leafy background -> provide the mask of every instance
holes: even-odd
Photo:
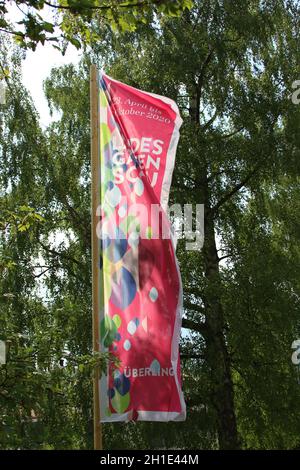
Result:
[[[137,5],[124,19],[119,10],[111,9],[107,19],[88,14],[83,1],[81,10],[76,13],[70,1],[65,3],[71,10],[63,14],[62,38],[58,38],[58,46],[74,37],[86,49],[81,64],[53,69],[44,86],[50,110],[58,110],[61,117],[42,131],[32,99],[21,83],[22,46],[34,48],[47,28],[45,24],[36,37],[27,28],[18,46],[13,43],[13,26],[5,25],[5,4],[2,10],[1,29],[12,29],[1,34],[0,51],[1,70],[7,87],[6,102],[0,109],[0,338],[8,343],[7,365],[0,365],[0,449],[92,449],[92,398],[91,375],[96,364],[104,365],[106,358],[91,355],[91,332],[89,65],[95,63],[114,77],[131,85],[170,97],[177,101],[184,119],[171,192],[171,203],[205,203],[205,243],[201,252],[187,252],[182,240],[177,250],[184,286],[184,333],[181,342],[183,384],[188,410],[186,423],[120,423],[103,426],[105,448],[292,449],[299,447],[299,371],[291,361],[291,344],[299,335],[300,252],[299,237],[299,134],[300,108],[291,102],[292,82],[299,78],[299,8],[295,1],[271,0],[267,2],[254,1],[201,0],[184,4],[187,8],[172,11],[171,2],[154,6],[149,2],[141,11]],[[33,13],[46,2],[17,2],[32,5]]]

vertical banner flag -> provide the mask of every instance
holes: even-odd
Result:
[[[97,227],[98,236],[102,239],[101,259],[103,286],[103,304],[100,316],[101,350],[108,352],[116,359],[115,363],[111,362],[100,383],[101,422],[137,420],[150,421],[185,421],[186,409],[181,386],[179,351],[179,341],[181,324],[182,294],[181,283],[170,226],[166,213],[177,144],[182,121],[177,106],[171,99],[142,91],[114,80],[105,74],[100,75],[100,148],[101,188],[100,221]]]

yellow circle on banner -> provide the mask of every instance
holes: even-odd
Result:
[[[100,137],[101,149],[103,149],[107,143],[109,143],[111,139],[111,132],[108,125],[104,123],[101,123],[100,126]]]
[[[117,314],[116,313],[113,317],[113,320],[115,324],[117,327],[118,328],[120,327],[122,322],[121,317]]]
[[[129,392],[122,396],[122,395],[118,394],[120,393],[116,390],[115,389],[115,394],[113,398],[111,400],[111,404],[114,409],[117,413],[123,413],[128,407],[130,403],[130,396]]]
[[[104,91],[102,90],[100,90],[100,106],[103,107],[107,107],[108,105],[108,101]]]

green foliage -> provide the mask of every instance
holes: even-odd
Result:
[[[9,10],[4,1],[0,5],[0,30],[13,35],[17,44],[23,48],[35,50],[39,42],[43,45],[45,41],[52,42],[54,46],[64,53],[69,42],[79,49],[82,45],[96,40],[104,39],[96,33],[98,23],[104,23],[114,30],[123,32],[128,31],[134,31],[140,22],[145,23],[152,19],[153,13],[161,13],[168,16],[179,16],[184,10],[192,7],[193,0],[105,0],[101,1],[91,0],[54,0],[50,2],[43,0],[26,0],[10,2],[22,12],[23,18],[13,25],[8,17]],[[44,20],[45,8],[50,12],[51,19]],[[56,29],[61,29],[58,34]]]
[[[1,127],[0,132],[0,179],[1,183],[0,204],[0,336],[7,344],[7,363],[0,366],[0,449],[43,449],[92,448],[92,435],[91,380],[96,367],[104,367],[110,358],[104,355],[92,355],[91,350],[90,269],[72,238],[69,224],[60,202],[52,200],[58,161],[51,160],[51,141],[46,138],[39,127],[37,117],[30,98],[20,83],[19,54],[8,44],[1,51],[1,59],[12,71],[8,83],[7,103],[0,108]],[[64,243],[53,246],[56,230],[67,231]],[[64,201],[68,204],[63,193],[58,190]],[[65,245],[69,235],[69,245]]]
[[[188,406],[188,428],[198,430],[190,433],[183,427],[168,426],[167,440],[159,425],[138,424],[132,431],[132,441],[138,446],[158,446],[155,436],[161,436],[162,446],[205,448],[218,448],[220,397],[216,392],[219,386],[215,372],[218,366],[215,335],[208,334],[205,325],[215,325],[220,320],[228,351],[234,394],[235,411],[241,443],[244,448],[292,448],[297,446],[299,432],[298,415],[299,389],[296,367],[291,363],[291,342],[299,336],[299,235],[297,218],[299,175],[299,108],[290,101],[291,84],[299,77],[300,71],[296,57],[299,52],[299,13],[294,2],[273,1],[263,5],[257,1],[237,2],[195,2],[195,8],[176,20],[161,18],[160,26],[142,27],[120,44],[112,37],[108,44],[95,46],[93,60],[107,65],[111,75],[134,86],[171,97],[178,102],[184,119],[172,186],[171,201],[179,203],[205,203],[207,238],[210,220],[206,214],[213,213],[213,222],[219,260],[209,259],[218,275],[207,278],[207,261],[210,253],[187,253],[183,242],[179,243],[178,252],[184,287],[186,325],[192,331],[182,338],[184,388]],[[216,309],[207,309],[208,299],[220,299],[224,319],[216,317]],[[118,445],[113,435],[119,432],[116,424],[107,438],[107,447]],[[146,433],[145,441],[139,440]]]
[[[299,9],[294,2],[274,0],[265,3],[254,0],[228,1],[194,1],[194,7],[177,18],[159,14],[155,22],[145,24],[141,21],[122,35],[101,22],[86,32],[94,47],[77,68],[71,65],[53,70],[45,83],[45,93],[51,110],[58,110],[61,117],[42,133],[30,97],[20,84],[19,54],[9,54],[10,46],[0,52],[3,67],[12,71],[7,80],[9,90],[7,103],[1,108],[0,161],[1,233],[0,334],[9,344],[8,365],[0,367],[1,448],[92,448],[91,371],[106,359],[91,356],[90,192],[89,64],[105,65],[112,76],[134,86],[171,97],[178,102],[184,121],[178,150],[170,202],[206,204],[206,240],[202,252],[186,252],[184,241],[179,241],[178,254],[184,286],[185,330],[181,342],[183,385],[188,407],[188,417],[186,423],[117,423],[104,426],[105,448],[152,448],[217,449],[221,447],[220,417],[223,400],[219,371],[225,358],[229,364],[228,380],[233,388],[235,413],[242,448],[263,449],[299,447],[299,386],[296,367],[291,363],[291,342],[299,337],[300,259],[299,234],[299,136],[300,108],[290,101],[291,84],[299,75]],[[111,324],[101,329],[108,342],[115,326]],[[105,43],[93,40],[105,36]],[[214,258],[214,241],[218,251]]]
[[[44,218],[40,215],[36,213],[34,209],[23,205],[18,208],[16,213],[6,209],[3,209],[2,214],[0,220],[0,230],[7,230],[8,226],[14,232],[18,231],[21,232],[28,230],[32,225],[35,221],[43,222]]]

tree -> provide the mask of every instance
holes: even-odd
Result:
[[[93,40],[104,39],[97,35],[95,26],[99,23],[105,23],[114,29],[118,29],[122,31],[133,30],[140,21],[145,23],[152,18],[153,13],[161,13],[172,16],[177,16],[187,8],[192,8],[192,0],[107,0],[100,1],[90,0],[64,0],[60,1],[32,0],[20,0],[12,2],[22,13],[22,20],[13,25],[8,15],[9,11],[5,1],[0,1],[0,31],[12,34],[19,45],[26,49],[34,50],[39,43],[44,44],[46,40],[64,52],[68,43],[72,43],[75,47],[80,48],[82,44],[86,44]],[[59,33],[56,32],[59,27]]]
[[[155,23],[138,25],[136,31],[125,33],[119,42],[119,35],[100,23],[98,34],[106,37],[105,43],[95,42],[91,51],[77,68],[70,65],[54,70],[44,85],[49,107],[60,111],[60,118],[43,133],[39,130],[30,100],[16,79],[11,89],[18,90],[17,99],[8,102],[2,116],[1,146],[4,150],[0,170],[5,206],[20,218],[22,204],[44,219],[34,220],[26,233],[10,232],[0,240],[5,256],[18,266],[16,274],[7,268],[0,282],[4,330],[16,335],[30,332],[31,337],[20,349],[24,359],[33,343],[40,365],[38,408],[29,402],[21,418],[37,408],[44,432],[40,443],[32,436],[25,441],[29,449],[41,446],[91,448],[91,380],[87,363],[91,352],[90,223],[89,91],[89,62],[105,65],[112,76],[134,86],[172,97],[179,103],[184,120],[177,156],[170,202],[205,204],[205,243],[201,252],[186,252],[184,239],[177,247],[184,287],[184,332],[181,343],[183,383],[188,407],[188,420],[184,423],[160,423],[112,424],[104,427],[106,448],[207,448],[211,449],[262,448],[299,448],[299,387],[296,368],[291,362],[291,342],[299,336],[299,232],[297,218],[299,206],[299,134],[300,109],[290,101],[290,86],[299,75],[299,11],[294,2],[275,0],[265,3],[252,0],[243,2],[196,1],[194,8],[179,18],[157,17]],[[17,425],[23,398],[22,387],[17,380],[10,382],[11,408],[6,405],[5,416],[15,433],[4,445],[11,448],[22,445],[24,437]],[[22,358],[26,397],[33,397],[35,372],[32,361],[27,369]],[[39,296],[33,289],[36,283],[34,266],[38,257],[48,271],[41,277],[43,292]],[[68,366],[58,369],[57,362],[62,357],[69,358]],[[44,393],[50,383],[49,400]],[[54,430],[58,425],[61,433],[56,437]],[[49,349],[49,337],[54,341]]]
[[[172,97],[180,104],[185,121],[181,136],[173,187],[173,202],[205,203],[205,242],[202,253],[189,255],[180,248],[179,254],[183,273],[187,317],[182,324],[194,332],[191,339],[185,342],[186,353],[199,375],[199,390],[188,388],[192,403],[196,402],[211,420],[211,436],[216,432],[220,448],[229,449],[245,446],[293,446],[299,427],[294,421],[287,434],[287,421],[292,421],[294,403],[280,407],[289,387],[293,398],[299,392],[290,360],[290,344],[297,333],[298,285],[294,262],[298,263],[298,244],[289,232],[290,228],[281,226],[290,247],[296,244],[292,260],[280,244],[275,222],[267,202],[283,192],[294,200],[299,168],[299,140],[292,134],[300,114],[289,99],[291,85],[300,72],[296,62],[298,33],[298,7],[292,2],[274,1],[263,4],[255,1],[237,2],[195,2],[195,8],[177,20],[164,19],[150,30],[129,35],[128,40],[119,45],[114,42],[110,51],[100,45],[94,48],[109,67],[112,75],[133,85]],[[271,387],[276,387],[276,392],[270,396],[260,373],[267,370]],[[255,405],[257,422],[251,414],[253,400]],[[273,301],[260,298],[266,290]],[[288,319],[283,309],[283,304],[290,309]],[[240,266],[247,271],[240,275]],[[291,420],[286,417],[288,407]],[[283,191],[282,178],[286,181]],[[249,338],[243,338],[247,330]],[[271,423],[273,430],[267,433]]]
[[[82,263],[86,270],[81,272],[81,262],[65,237],[57,250],[53,249],[53,239],[56,231],[54,214],[63,221],[64,215],[60,206],[48,207],[56,181],[49,180],[52,168],[48,165],[50,157],[48,143],[39,126],[37,113],[27,92],[20,83],[20,53],[9,44],[1,42],[1,61],[13,71],[7,79],[8,90],[6,104],[1,105],[0,144],[0,179],[1,183],[0,204],[1,209],[0,224],[0,334],[7,346],[7,363],[0,366],[0,405],[1,411],[0,440],[2,449],[73,448],[91,448],[92,436],[91,378],[95,365],[104,365],[106,357],[91,354],[91,335],[90,294],[82,291],[83,286],[88,286],[89,264]],[[75,299],[71,295],[76,291]],[[84,301],[77,302],[83,296]],[[49,240],[52,236],[52,246]]]

